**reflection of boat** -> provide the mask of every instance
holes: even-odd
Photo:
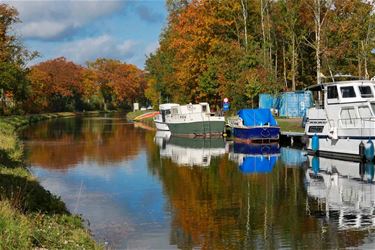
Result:
[[[169,141],[171,135],[170,131],[160,131],[158,130],[155,135],[154,141],[160,148],[164,149],[166,145],[167,141]]]
[[[278,140],[279,138],[280,128],[277,123],[269,109],[242,109],[237,113],[238,117],[230,120],[228,124],[232,128],[234,137],[244,140],[256,141],[265,140]]]
[[[280,152],[280,149],[278,143],[261,144],[247,143],[240,143],[234,142],[229,148],[229,159],[233,161],[238,163],[241,171],[245,173],[267,173],[271,172],[276,162]]]
[[[193,104],[183,105],[171,107],[171,115],[166,117],[166,123],[170,130],[173,135],[187,136],[206,135],[222,135],[223,131],[224,131],[225,119],[223,116],[216,116],[210,113],[210,107],[208,103],[200,103],[198,104]]]
[[[178,106],[179,106],[179,104],[171,103],[167,103],[165,104],[161,104],[159,105],[159,109],[160,113],[156,116],[154,118],[155,125],[157,129],[157,130],[168,131],[169,131],[168,125],[164,122],[166,122],[166,118],[169,114],[170,116],[170,111],[171,107]]]
[[[210,166],[211,158],[225,154],[225,144],[223,138],[191,138],[171,137],[169,140],[165,137],[158,137],[163,139],[162,140],[159,139],[160,153],[161,158],[170,158],[171,160],[179,165],[194,166]],[[161,140],[162,144],[160,144]]]
[[[352,80],[350,81],[340,81],[317,85],[310,87],[310,90],[318,93],[319,99],[314,107],[308,109],[306,116],[305,132],[310,139],[308,149],[312,151],[318,151],[321,156],[327,155],[345,159],[352,158],[359,158],[361,142],[366,143],[369,138],[375,139],[375,110],[374,81],[362,80]]]
[[[321,203],[323,202],[326,204],[325,209],[327,218],[334,216],[338,223],[340,229],[353,228],[358,228],[362,229],[370,227],[375,227],[375,219],[374,215],[375,207],[375,186],[372,182],[374,175],[374,163],[362,163],[345,161],[330,159],[314,156],[309,156],[309,159],[311,168],[307,169],[305,175],[307,185],[306,186],[308,195],[316,199]]]

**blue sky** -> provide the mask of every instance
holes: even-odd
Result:
[[[87,61],[102,57],[118,59],[127,63],[135,64],[140,68],[144,68],[146,56],[157,49],[160,31],[166,26],[167,12],[164,0],[86,0],[23,0],[3,1],[17,8],[22,23],[15,25],[14,30],[21,38],[25,46],[30,50],[36,50],[42,55],[31,63],[32,64],[62,56],[76,63],[83,64]]]

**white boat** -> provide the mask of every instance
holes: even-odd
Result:
[[[171,107],[179,106],[179,104],[171,103],[164,103],[166,104],[161,104],[159,105],[159,109],[160,113],[154,117],[155,127],[156,125],[157,130],[165,131],[169,131],[168,125],[165,123],[166,119],[167,116],[170,115],[170,111]]]
[[[325,204],[325,206],[321,206],[327,217],[339,224],[338,229],[347,229],[352,228],[366,230],[370,228],[375,228],[375,218],[374,214],[375,210],[375,186],[373,182],[374,174],[374,163],[363,163],[324,158],[315,156],[309,156],[310,168],[306,169],[305,178],[306,187],[308,196],[318,201],[318,204]]]
[[[204,103],[174,106],[170,108],[171,114],[165,117],[166,122],[172,135],[186,136],[215,135],[222,135],[224,130],[225,122],[225,118],[222,116],[216,116],[210,112],[210,107],[208,103],[202,102]]]
[[[326,155],[331,157],[335,157],[349,159],[360,159],[359,145],[362,141],[365,145],[369,139],[373,140],[375,137],[375,86],[375,82],[371,80],[352,80],[348,81],[343,81],[327,83],[313,86],[308,89],[314,92],[314,96],[318,96],[318,101],[315,106],[307,110],[306,116],[305,131],[309,138],[308,148],[309,152],[313,151],[323,156]]]

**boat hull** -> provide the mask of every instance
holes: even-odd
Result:
[[[264,140],[277,140],[279,139],[280,127],[270,126],[265,127],[263,126],[256,126],[252,127],[233,127],[233,134],[235,138],[239,138],[239,139],[255,141]]]
[[[222,134],[224,130],[225,122],[224,120],[216,121],[211,121],[197,121],[193,122],[173,123],[167,123],[167,124],[172,135],[187,136],[213,135],[222,135]]]
[[[156,125],[157,130],[164,131],[169,131],[169,128],[167,124],[162,122],[154,121],[155,123],[155,127]]]
[[[369,138],[340,138],[336,140],[335,139],[331,139],[327,137],[319,137],[319,150],[315,152],[312,149],[312,137],[310,137],[307,149],[308,149],[309,154],[317,154],[321,156],[333,158],[337,159],[350,160],[361,160],[359,153],[359,145],[361,141],[365,144]]]

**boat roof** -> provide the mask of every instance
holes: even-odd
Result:
[[[166,110],[170,109],[170,108],[175,106],[179,106],[179,104],[173,103],[166,103],[164,104],[160,104],[159,106],[159,110]]]
[[[371,84],[375,84],[375,81],[369,80],[349,80],[347,81],[338,81],[325,83],[317,84],[305,88],[305,90],[314,91],[320,91],[324,89],[325,87],[333,85],[345,85],[343,86],[350,85],[356,85]]]

